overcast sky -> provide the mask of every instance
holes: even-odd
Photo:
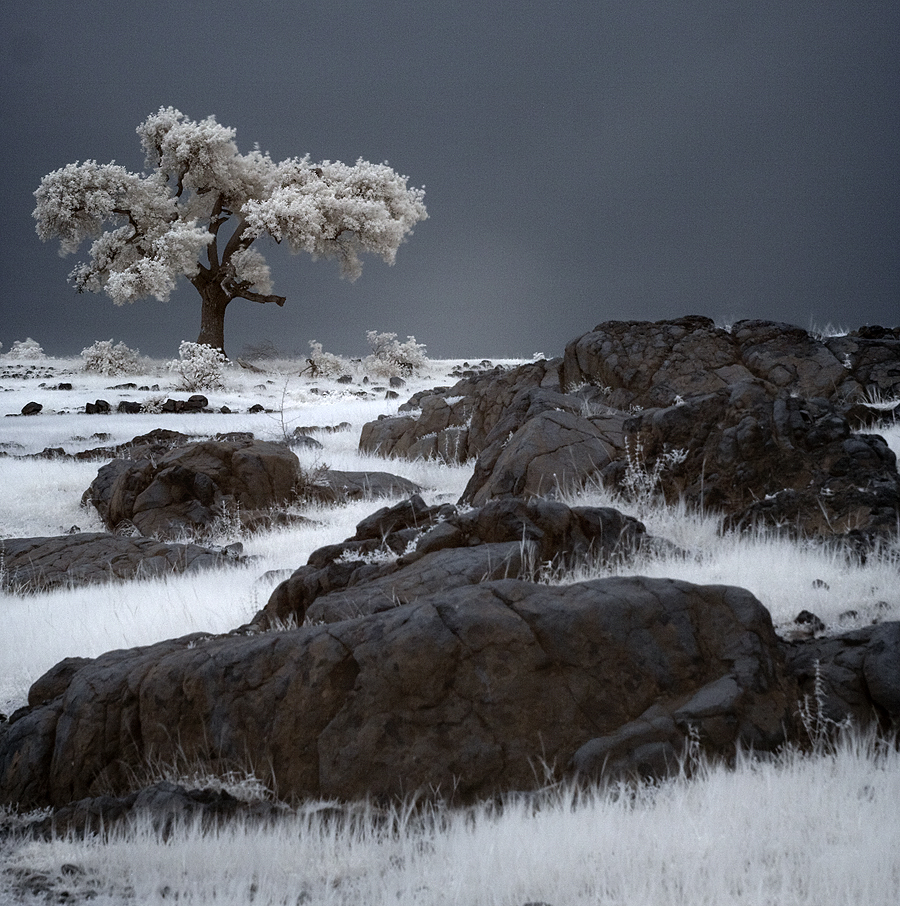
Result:
[[[393,268],[370,256],[357,283],[340,280],[337,265],[265,247],[284,308],[236,299],[227,310],[225,343],[232,356],[267,340],[286,353],[305,352],[312,338],[336,353],[362,354],[368,328],[414,336],[436,356],[560,355],[566,342],[606,319],[656,319],[698,313],[726,322],[756,316],[809,325],[900,324],[900,4],[895,0],[578,0],[543,2],[329,0],[325,2],[151,2],[37,0],[4,4],[0,19],[0,76],[3,178],[0,343],[32,336],[51,354],[75,354],[96,339],[119,339],[147,354],[174,357],[180,339],[197,339],[200,298],[185,280],[166,305],[150,298],[118,309],[106,296],[77,295],[65,278],[82,256],[58,257],[58,243],[42,243],[34,233],[33,192],[46,172],[85,158],[143,168],[136,125],[163,105],[234,127],[242,152],[258,144],[276,159],[309,153],[314,159],[387,161],[425,191],[429,217],[400,250]]]

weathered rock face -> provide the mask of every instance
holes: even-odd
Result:
[[[105,525],[114,531],[122,522],[133,523],[143,535],[170,538],[205,532],[227,509],[251,514],[290,503],[295,497],[300,474],[297,457],[285,445],[250,439],[230,441],[205,441],[175,448],[159,458],[117,459],[102,468],[84,496],[84,501],[94,505]]]
[[[409,404],[422,406],[421,413],[365,426],[362,446],[392,455],[417,455],[423,442],[449,443],[448,431],[468,431],[462,453],[479,457],[461,501],[477,506],[510,496],[553,496],[596,480],[620,490],[661,491],[670,499],[682,495],[693,505],[722,512],[732,525],[762,521],[821,538],[853,532],[867,540],[894,530],[900,513],[900,482],[893,454],[878,436],[852,434],[876,417],[863,402],[866,392],[900,395],[900,342],[893,332],[880,329],[822,341],[791,325],[761,321],[740,321],[728,332],[703,317],[658,322],[606,322],[568,345],[562,363],[536,363],[502,374],[502,392],[490,393],[501,378],[488,374]],[[475,424],[481,400],[495,399],[489,419],[481,419],[477,444],[465,418]],[[430,413],[455,412],[449,422],[438,424]]]
[[[57,587],[66,587],[139,577],[143,578],[181,572],[213,568],[243,562],[244,558],[225,550],[214,550],[193,544],[165,543],[148,538],[134,538],[114,536],[101,533],[82,533],[70,535],[47,537],[0,539],[0,552],[4,565],[0,587],[22,593],[45,591]]]
[[[655,707],[668,717],[679,739],[693,725],[710,751],[729,753],[737,743],[763,750],[778,745],[791,725],[798,690],[783,668],[780,647],[766,610],[745,590],[634,577],[601,580],[555,587],[508,579],[436,593],[417,602],[355,619],[248,637],[192,638],[106,654],[45,685],[57,697],[18,716],[0,735],[0,801],[21,806],[60,805],[100,792],[122,792],[147,760],[195,759],[213,769],[242,764],[270,767],[278,795],[346,798],[396,796],[422,789],[467,798],[535,786],[534,762],[541,760],[561,774],[590,764],[583,753],[578,766],[572,757],[592,740],[606,738]]]
[[[643,524],[610,508],[570,507],[548,500],[503,499],[471,511],[459,512],[450,505],[429,508],[420,497],[416,496],[362,520],[353,539],[313,551],[308,561],[275,589],[265,607],[250,625],[258,629],[307,622],[332,622],[391,609],[441,591],[501,578],[534,578],[542,567],[571,567],[589,560],[601,561],[634,553],[644,543],[661,543],[647,537]]]
[[[848,533],[877,536],[895,531],[900,507],[900,484],[895,455],[878,435],[852,435],[848,423],[833,405],[821,399],[806,400],[788,395],[771,396],[756,382],[737,385],[715,394],[690,398],[680,405],[638,413],[625,423],[626,436],[631,438],[631,453],[639,449],[646,470],[677,451],[679,460],[659,472],[659,487],[670,501],[682,497],[690,504],[726,514],[732,524],[761,522],[781,526],[807,536],[827,538]],[[628,464],[620,460],[601,472],[606,481],[614,483],[623,481]]]
[[[865,627],[836,637],[814,639],[785,646],[788,668],[797,677],[801,692],[813,714],[827,730],[827,724],[839,724],[849,719],[855,727],[865,727],[874,722],[884,729],[896,731],[900,726],[900,621]]]
[[[363,426],[359,445],[361,452],[378,453],[386,457],[424,458],[439,457],[447,462],[464,463],[478,454],[486,446],[487,438],[501,418],[506,418],[515,398],[525,390],[541,387],[559,389],[558,362],[541,361],[509,371],[500,368],[464,378],[450,388],[440,388],[415,394],[407,403],[401,406],[396,417],[384,417]]]
[[[606,322],[567,345],[561,375],[564,387],[590,382],[610,389],[609,404],[626,409],[632,406],[667,407],[680,398],[711,393],[753,380],[761,381],[772,394],[783,388],[805,399],[822,398],[846,401],[862,399],[871,377],[871,366],[857,377],[852,359],[845,368],[846,355],[839,356],[824,342],[793,325],[764,321],[738,321],[730,331],[716,327],[709,318],[694,316],[669,321],[651,322]],[[887,357],[899,355],[892,341],[882,341],[881,350]],[[894,387],[900,391],[900,372]]]

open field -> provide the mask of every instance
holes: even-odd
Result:
[[[25,843],[6,855],[8,896],[28,901],[19,882],[30,872],[58,902],[64,890],[93,902],[352,903],[564,904],[595,903],[895,903],[900,893],[900,761],[895,751],[850,739],[836,749],[805,757],[791,752],[765,763],[746,758],[732,771],[710,765],[666,784],[577,797],[570,791],[548,790],[545,795],[465,812],[400,811],[391,822],[373,813],[345,822],[326,822],[307,810],[270,829],[237,825],[212,834],[187,827],[165,840],[144,825],[108,842],[73,840]],[[71,453],[122,442],[160,426],[203,436],[228,431],[251,431],[262,439],[283,439],[297,426],[351,425],[350,430],[316,434],[323,450],[295,450],[306,468],[391,470],[418,483],[428,504],[458,499],[472,468],[433,462],[386,461],[357,453],[362,423],[392,412],[417,389],[455,381],[449,372],[459,362],[435,362],[399,390],[399,399],[385,399],[387,382],[340,384],[297,374],[302,362],[260,362],[262,373],[233,368],[222,391],[206,392],[211,408],[231,413],[84,415],[84,405],[101,397],[111,403],[187,395],[160,363],[146,362],[143,373],[112,378],[83,372],[80,358],[6,362],[0,356],[0,454],[0,539],[102,529],[95,513],[80,507],[81,496],[104,461],[32,457],[48,447]],[[25,703],[28,688],[46,669],[67,656],[89,656],[199,631],[221,633],[245,622],[264,604],[277,582],[319,547],[349,537],[358,521],[383,504],[366,500],[334,507],[297,506],[313,523],[241,539],[252,562],[241,568],[22,596],[0,592],[0,712],[8,714]],[[779,630],[786,633],[799,610],[811,610],[833,631],[900,617],[897,542],[861,565],[838,552],[769,535],[722,533],[714,516],[656,504],[635,509],[610,490],[594,487],[575,495],[572,502],[616,506],[640,516],[651,533],[670,540],[689,555],[648,557],[618,565],[616,571],[744,586],[768,607]],[[881,433],[900,456],[900,426],[886,424]],[[546,578],[558,582],[608,573],[598,570]],[[33,399],[45,407],[36,417],[17,415]],[[223,524],[221,544],[237,540]],[[270,411],[250,414],[256,402]]]

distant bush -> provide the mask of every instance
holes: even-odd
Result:
[[[176,372],[180,376],[182,389],[191,391],[212,390],[221,390],[225,388],[224,371],[229,362],[223,352],[211,346],[184,341],[179,346],[179,359],[170,361],[167,365],[168,370]]]
[[[8,359],[15,359],[19,360],[34,359],[39,359],[45,357],[42,347],[32,338],[29,337],[24,340],[17,340],[13,342],[9,350],[4,356]]]
[[[311,340],[309,344],[312,351],[307,359],[308,364],[304,371],[315,377],[340,377],[351,373],[351,366],[349,362],[341,357],[324,351],[322,345],[319,341]]]
[[[363,360],[363,366],[367,372],[380,377],[408,376],[423,369],[427,364],[428,360],[425,353],[426,345],[417,343],[414,336],[408,336],[406,342],[398,343],[396,333],[382,333],[372,330],[367,332],[367,341],[373,353]]]
[[[81,351],[81,355],[84,360],[84,367],[86,371],[95,372],[106,375],[116,375],[134,373],[140,368],[140,354],[138,350],[131,349],[121,341],[114,346],[111,338],[107,341],[96,341],[90,346]]]

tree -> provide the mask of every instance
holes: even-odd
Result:
[[[76,266],[69,276],[78,291],[106,292],[118,306],[150,295],[164,302],[183,274],[202,296],[199,342],[224,350],[224,318],[226,308],[235,297],[283,306],[285,297],[272,294],[270,268],[253,243],[263,235],[288,244],[292,252],[339,259],[341,275],[354,281],[361,272],[360,252],[371,252],[392,265],[398,248],[417,222],[426,218],[423,189],[407,189],[407,180],[385,164],[372,164],[361,159],[353,166],[327,160],[314,165],[307,156],[276,162],[257,149],[242,155],[234,142],[235,130],[218,124],[213,116],[196,123],[172,107],[160,109],[137,128],[146,157],[146,173],[133,173],[114,163],[102,165],[92,160],[68,165],[45,176],[35,194],[37,231],[41,239],[59,238],[61,255],[74,252],[90,238],[89,260]]]

